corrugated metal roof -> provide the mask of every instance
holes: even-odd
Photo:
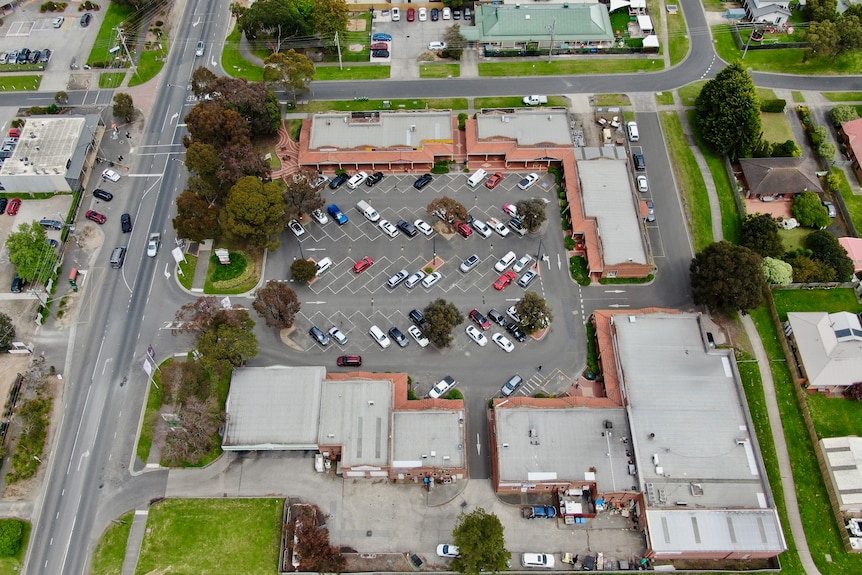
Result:
[[[459,410],[433,409],[435,410],[399,411],[393,412],[393,433],[392,468],[420,467],[425,466],[443,468],[466,468],[466,455],[464,441],[464,412]]]
[[[477,115],[478,139],[487,139],[497,137],[511,138],[517,142],[519,146],[534,146],[538,144],[551,144],[565,146],[574,146],[568,123],[568,114],[565,108],[518,110],[514,113],[490,112]]]
[[[340,381],[328,380],[324,382],[319,429],[317,440],[320,445],[342,445],[342,462],[346,467],[369,466],[387,466],[390,458],[390,413],[392,408],[393,384],[391,380],[369,380],[353,379]]]
[[[613,31],[608,12],[607,7],[601,4],[581,5],[538,5],[520,6],[483,4],[476,7],[474,18],[475,26],[461,27],[462,34],[469,40],[483,42],[534,41],[549,42],[551,38],[551,28],[554,28],[554,43],[575,42],[606,42],[613,41]]]
[[[650,538],[651,548],[659,554],[725,552],[746,553],[780,552],[786,549],[783,532],[775,509],[753,510],[741,510],[669,509],[663,510],[647,509],[646,516]]]

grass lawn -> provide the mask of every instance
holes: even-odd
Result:
[[[6,557],[0,557],[0,573],[9,574],[19,573],[23,570],[24,560],[26,555],[32,528],[30,522],[25,521],[24,530],[20,549],[14,556]]]
[[[760,101],[778,99],[774,91],[774,90],[767,88],[755,87],[756,94]]]
[[[800,91],[792,91],[792,97],[794,102],[799,103],[804,103],[805,99],[803,93]]]
[[[853,194],[850,184],[844,171],[838,167],[833,167],[831,172],[839,178],[839,188],[842,197],[852,218],[854,224],[857,230],[862,230],[862,195],[857,195]]]
[[[261,81],[263,78],[263,67],[247,61],[242,55],[239,48],[241,37],[241,31],[238,26],[235,26],[232,32],[227,36],[222,54],[222,66],[225,71],[233,77],[244,78],[250,81]]]
[[[99,87],[105,89],[118,88],[126,76],[126,71],[121,72],[109,72],[101,73],[99,77]]]
[[[601,107],[616,107],[631,106],[631,102],[628,96],[624,94],[597,94],[595,97],[595,105]]]
[[[813,558],[822,573],[832,575],[855,575],[862,572],[862,556],[846,553],[833,515],[821,473],[788,368],[776,331],[766,307],[750,312],[757,327],[770,360],[770,365],[775,382],[777,399],[790,455],[803,524]]]
[[[483,97],[474,99],[474,108],[478,109],[495,108],[522,108],[527,107],[523,102],[522,97],[518,96],[510,97]],[[548,106],[568,106],[568,102],[566,98],[562,96],[548,96]]]
[[[213,254],[210,259],[204,290],[205,294],[218,294],[227,295],[244,293],[254,288],[260,280],[259,269],[254,271],[244,282],[232,288],[224,289],[219,289],[214,286],[213,282],[229,280],[238,277],[237,269],[245,270],[247,266],[255,267],[256,263],[263,256],[253,256],[244,253],[240,256],[239,252],[235,251],[231,253],[231,264],[227,265],[220,264],[217,257]],[[239,267],[240,258],[243,266]]]
[[[725,159],[714,152],[703,142],[696,123],[694,110],[688,110],[688,116],[689,122],[693,127],[698,146],[709,168],[716,190],[720,205],[722,224],[722,234],[724,239],[733,243],[738,243],[741,235],[741,225],[742,215],[739,211],[739,206],[736,200],[736,194],[735,183],[731,178],[725,166]]]
[[[347,100],[335,101],[313,100],[307,104],[298,106],[295,111],[309,113],[317,113],[329,111],[365,111],[386,109],[383,105],[383,100],[371,100],[363,101]],[[468,102],[466,98],[452,98],[450,99],[424,99],[390,100],[390,109],[399,109],[414,110],[430,108],[437,109],[467,110]]]
[[[528,62],[513,61],[509,62],[479,63],[479,75],[489,77],[522,76],[595,74],[626,74],[659,71],[664,69],[664,63],[661,58],[649,59],[630,59],[608,60],[597,57],[596,59],[572,60],[562,60],[552,61],[549,65],[548,61]]]
[[[728,26],[723,24],[712,28],[716,51],[720,57],[729,62],[741,60],[746,68],[750,68],[756,71],[805,75],[856,74],[862,67],[862,51],[845,51],[835,59],[820,57],[805,58],[806,49],[758,50],[749,50],[744,60],[742,60],[742,51],[738,49]]]
[[[169,38],[166,36],[160,41],[161,49],[151,50],[145,50],[142,54],[136,71],[130,80],[129,86],[132,87],[145,83],[155,77],[161,70],[168,55],[170,45]]]
[[[795,251],[802,248],[805,237],[810,234],[812,230],[808,228],[799,227],[789,230],[779,229],[779,235],[786,251]]]
[[[681,102],[684,106],[695,106],[695,101],[706,82],[706,80],[701,80],[682,87],[678,89]]]
[[[851,102],[862,101],[862,92],[824,92],[823,95],[829,100],[833,102]]]
[[[661,92],[656,94],[656,100],[659,105],[674,105],[674,97],[672,91],[667,91],[665,92]]]
[[[0,91],[34,91],[38,90],[43,76],[34,74],[35,75],[27,75],[5,76],[0,79]]]
[[[842,311],[849,311],[855,313],[862,311],[862,306],[857,302],[853,290],[848,288],[838,289],[792,290],[773,290],[773,298],[781,320],[786,321],[788,311],[804,312],[823,311],[831,313]]]
[[[298,141],[301,132],[302,126],[302,120],[298,119],[291,119],[286,121],[286,126],[289,134],[294,141]]]
[[[140,557],[135,573],[141,575],[152,573],[194,573],[198,575],[211,575],[229,573],[235,575],[254,575],[277,572],[282,513],[284,499],[171,499],[151,506]]]
[[[683,7],[678,4],[678,13],[675,15],[667,14],[668,30],[668,51],[671,66],[674,66],[683,61],[690,48],[690,41],[688,34],[686,23],[683,13]],[[660,20],[657,16],[654,20]],[[663,8],[659,6],[659,11]]]
[[[761,112],[763,139],[773,143],[782,143],[788,140],[795,140],[794,134],[787,117],[784,113],[775,113]]]
[[[850,435],[862,435],[862,401],[839,398],[831,398],[821,394],[808,395],[807,402],[816,429],[818,438],[831,437],[838,437]]]
[[[155,371],[148,393],[147,405],[137,447],[137,456],[142,462],[146,464],[150,454],[154,437],[156,427],[160,416],[160,411],[162,404],[162,388],[161,375],[160,371]],[[158,367],[165,367],[173,362],[174,358],[169,358]]]
[[[710,209],[705,182],[690,148],[682,127],[681,121],[676,112],[661,112],[660,116],[677,182],[681,189],[689,219],[695,252],[699,252],[713,242],[713,235]]]
[[[186,254],[185,257],[185,261],[179,264],[179,279],[180,283],[185,289],[190,290],[192,287],[196,267],[198,259],[197,256]]]
[[[342,70],[336,65],[327,65],[315,66],[315,71],[314,80],[318,81],[331,80],[365,80],[386,79],[390,77],[390,66],[386,65],[352,65],[346,64]]]
[[[424,63],[420,65],[420,78],[441,78],[460,77],[460,64],[448,64]]]
[[[107,9],[99,12],[102,22],[95,40],[92,44],[93,47],[87,59],[86,63],[91,65],[95,62],[102,61],[108,61],[111,57],[107,51],[117,45],[117,41],[115,29],[117,28],[132,15],[135,9],[131,6],[127,7],[114,3],[107,3]]]
[[[112,523],[103,535],[95,551],[93,558],[93,564],[89,575],[121,575],[128,539],[134,516],[134,512],[129,512],[119,518],[119,523]]]

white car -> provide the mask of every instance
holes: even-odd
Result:
[[[428,223],[421,219],[414,220],[414,226],[422,233],[427,236],[429,236],[433,233],[433,229]]]
[[[427,8],[423,7],[418,9],[418,19],[421,23],[427,20]]]
[[[349,178],[347,184],[350,189],[355,189],[363,183],[368,177],[368,173],[361,171]]]
[[[419,346],[424,348],[430,343],[428,339],[424,336],[419,328],[415,325],[411,325],[407,331],[414,339]]]
[[[433,51],[446,50],[447,46],[447,43],[442,41],[436,41],[434,42],[430,42],[428,46],[428,50]]]
[[[347,336],[337,327],[334,326],[329,329],[328,333],[331,339],[335,340],[338,343],[342,345],[347,344],[348,340]]]
[[[465,331],[470,338],[479,345],[483,347],[488,344],[488,340],[485,336],[477,327],[473,325],[467,326]]]
[[[507,315],[514,321],[518,324],[522,323],[521,322],[521,318],[518,314],[516,310],[516,306],[512,304],[507,310]]]
[[[101,174],[102,178],[109,180],[113,182],[118,182],[120,179],[120,175],[114,171],[110,169],[106,169]]]
[[[487,222],[488,225],[502,237],[507,237],[510,232],[509,228],[502,222],[494,218],[490,218]]]
[[[536,553],[523,553],[521,562],[523,567],[536,567],[553,569],[555,565],[555,560],[552,554]]]
[[[513,218],[518,218],[518,214],[517,207],[513,204],[507,203],[502,206],[503,211]]]
[[[537,173],[531,173],[519,181],[518,187],[522,190],[526,190],[527,189],[537,182],[540,178]]]
[[[396,226],[387,220],[381,219],[378,225],[389,237],[393,238],[398,235],[398,230]]]
[[[439,557],[449,557],[451,558],[458,557],[460,554],[458,547],[450,544],[438,544],[436,552]]]
[[[516,255],[514,251],[510,251],[506,254],[495,264],[494,269],[498,272],[502,272],[506,270],[515,261]]]
[[[322,210],[317,209],[312,211],[311,215],[319,224],[323,225],[329,222],[328,217],[321,211]]]
[[[391,18],[393,22],[401,21],[400,20],[400,12],[399,8],[395,7],[394,6],[391,10]]]
[[[448,7],[444,7],[442,13],[442,19],[445,20],[450,20],[451,18],[451,9]]]
[[[648,192],[648,181],[646,175],[638,175],[636,179],[637,183],[637,187],[639,192],[644,193]]]
[[[480,220],[476,219],[471,224],[474,229],[482,236],[487,238],[492,234],[492,230],[488,227],[489,226]]]
[[[442,379],[433,387],[429,393],[429,398],[438,398],[446,394],[451,388],[455,386],[456,382],[452,377],[447,375]]]
[[[512,342],[506,337],[500,333],[496,333],[492,336],[492,340],[502,349],[506,352],[509,353],[514,350],[514,346]]]
[[[411,275],[405,280],[404,284],[407,289],[411,289],[414,287],[424,279],[426,275],[422,270],[415,272]]]
[[[385,333],[376,325],[372,325],[368,333],[372,336],[381,348],[386,349],[391,346],[391,341]]]
[[[527,254],[521,257],[515,264],[512,269],[515,273],[519,273],[532,263],[533,257]]]
[[[442,274],[439,272],[433,272],[425,277],[421,282],[423,287],[429,288],[439,281],[442,277]]]
[[[288,226],[295,235],[296,237],[300,237],[306,233],[306,231],[302,225],[295,219],[291,219],[288,223]]]

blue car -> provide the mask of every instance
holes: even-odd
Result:
[[[372,36],[372,40],[376,42],[387,42],[392,41],[392,37],[390,34],[384,33],[376,33]]]
[[[340,225],[344,225],[349,221],[347,216],[341,211],[337,205],[333,204],[326,208],[328,212],[333,219]]]

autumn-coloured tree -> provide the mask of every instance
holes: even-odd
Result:
[[[270,91],[264,82],[250,82],[244,79],[221,76],[207,83],[212,100],[227,109],[236,111],[240,116],[247,120],[251,130],[252,138],[276,133],[280,125],[281,118],[278,101],[274,92]]]
[[[319,190],[314,188],[311,184],[315,175],[306,173],[297,174],[287,180],[286,186],[284,191],[285,209],[285,220],[298,219],[305,214],[310,214],[313,210],[322,208],[325,202],[321,195]]]
[[[186,125],[189,135],[183,142],[187,142],[187,147],[193,142],[207,143],[218,149],[224,148],[230,142],[251,140],[251,131],[249,123],[241,114],[234,110],[227,109],[220,103],[214,101],[198,102],[185,118]]]
[[[204,66],[200,66],[192,73],[192,91],[196,97],[200,98],[210,94],[211,90],[209,86],[217,77],[213,72]]]
[[[213,376],[213,372],[204,363],[190,360],[184,361],[174,361],[160,368],[162,387],[162,400],[164,404],[183,403],[193,397],[203,400],[207,400],[215,394],[217,381]]]
[[[435,198],[426,208],[429,215],[434,215],[451,224],[459,220],[467,220],[467,210],[460,202],[446,196]]]
[[[295,316],[300,311],[300,303],[294,291],[284,283],[276,280],[269,280],[266,285],[257,291],[253,307],[265,320],[266,326],[281,329],[289,328],[293,325]]]
[[[217,237],[221,234],[218,219],[218,208],[212,205],[202,198],[187,189],[179,195],[176,200],[177,210],[177,215],[173,220],[173,226],[177,233],[178,237],[184,238],[194,241],[201,241],[205,239]]]
[[[328,529],[319,525],[326,518],[316,505],[293,506],[290,521],[284,526],[287,533],[286,541],[294,542],[296,554],[300,557],[300,563],[298,571],[325,573],[342,573],[346,566],[346,560],[339,550],[330,545]]]
[[[182,404],[177,411],[179,423],[166,438],[164,457],[170,465],[193,465],[201,462],[218,444],[218,429],[224,422],[225,418],[224,413],[217,405],[214,398],[206,401],[193,397]]]

